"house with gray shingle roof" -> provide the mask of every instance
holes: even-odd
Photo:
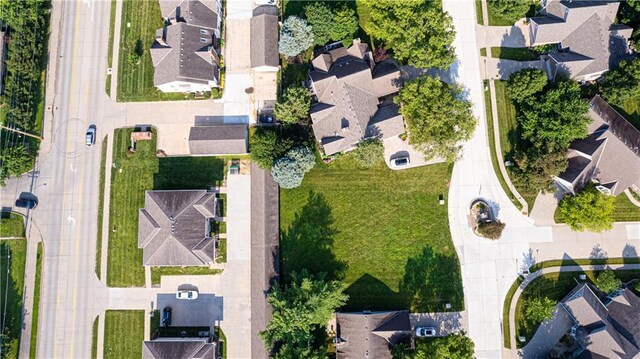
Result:
[[[162,15],[166,25],[156,31],[156,38],[150,50],[154,69],[154,84],[161,92],[199,92],[210,91],[212,87],[218,87],[220,77],[218,46],[220,34],[221,16],[221,6],[219,0],[160,0],[160,6]]]
[[[631,124],[599,96],[595,96],[590,102],[589,117],[593,120],[588,127],[589,134],[586,138],[577,140],[570,144],[568,155],[568,166],[566,170],[555,178],[556,185],[566,193],[574,194],[586,184],[590,182],[597,182],[597,188],[603,193],[617,196],[630,187],[640,188],[640,131]]]
[[[191,127],[189,135],[189,147],[191,155],[222,155],[247,154],[248,138],[248,132],[247,125],[241,124],[218,124],[209,126],[197,126]]]
[[[217,238],[212,234],[215,220],[219,211],[215,194],[204,190],[155,190],[145,192],[145,207],[139,210],[138,241],[138,247],[143,249],[143,266],[201,266],[213,264],[216,257],[216,244]]]
[[[309,74],[309,84],[317,102],[311,107],[310,115],[315,136],[327,155],[354,149],[361,140],[375,136],[381,139],[397,136],[404,132],[404,122],[395,105],[381,99],[397,93],[400,88],[400,70],[391,60],[375,64],[369,46],[356,39],[350,48],[338,47],[318,54],[312,60],[312,69]]]
[[[217,358],[216,343],[209,343],[208,340],[201,338],[160,338],[150,341],[144,341],[142,347],[142,359],[213,359]]]
[[[624,25],[614,23],[619,6],[618,1],[583,1],[549,0],[543,10],[543,16],[529,18],[529,38],[531,46],[551,44],[558,44],[558,52],[552,52],[548,55],[547,68],[550,78],[554,78],[558,75],[562,75],[578,81],[589,81],[597,79],[611,68],[617,66],[620,61],[630,55],[629,39],[633,29]]]
[[[336,341],[336,358],[341,359],[353,359],[368,358],[391,359],[391,348],[401,342],[407,342],[411,340],[411,325],[408,311],[389,311],[387,312],[368,312],[346,313],[336,313],[337,334]]]
[[[569,333],[574,340],[578,343],[579,347],[573,354],[573,358],[609,358],[632,359],[640,357],[640,299],[629,289],[623,289],[613,293],[603,300],[592,290],[589,284],[583,283],[577,286],[561,301],[560,306],[569,316],[574,323]]]
[[[278,7],[271,5],[263,5],[255,8],[250,21],[250,50],[251,72],[254,84],[253,88],[254,90],[253,95],[256,111],[261,112],[264,110],[272,110],[277,100],[279,62],[278,43],[279,32],[278,13]]]

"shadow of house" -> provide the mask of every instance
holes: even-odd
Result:
[[[312,274],[323,272],[327,274],[327,279],[342,279],[346,270],[346,264],[338,260],[332,250],[334,237],[338,233],[334,226],[334,220],[331,207],[325,199],[323,195],[310,191],[307,202],[298,214],[296,213],[295,218],[287,230],[280,233],[281,260],[281,268],[285,275],[306,269]]]
[[[349,285],[345,292],[349,296],[349,300],[342,309],[344,311],[379,310],[392,310],[405,309],[409,308],[409,302],[405,296],[399,292],[393,290],[385,283],[369,274],[365,274]]]

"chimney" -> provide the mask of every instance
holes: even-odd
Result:
[[[162,46],[168,46],[166,42],[166,28],[165,26],[162,30],[161,34],[156,33],[156,36],[155,41]]]

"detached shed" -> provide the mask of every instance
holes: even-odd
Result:
[[[247,125],[241,124],[221,124],[209,126],[199,126],[191,127],[189,135],[189,149],[191,155],[222,155],[243,154],[247,154],[248,132]]]

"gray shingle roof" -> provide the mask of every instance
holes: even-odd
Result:
[[[204,265],[212,263],[215,258],[215,250],[214,239],[210,235],[209,221],[213,220],[211,214],[215,214],[217,210],[217,202],[214,194],[203,190],[179,190],[175,191],[146,191],[145,198],[145,208],[139,209],[138,247],[143,249],[143,264],[150,266],[175,266]]]
[[[351,313],[336,313],[337,327],[337,334],[341,342],[336,346],[337,354],[337,358],[351,358],[355,359],[368,358],[391,358],[391,351],[392,346],[409,339],[411,335],[411,327],[408,311],[393,311],[391,312]]]
[[[207,343],[206,339],[186,338],[160,338],[152,341],[144,341],[142,347],[142,359],[212,359],[216,358],[216,347],[215,343]]]
[[[212,30],[217,27],[219,14],[218,13],[218,0],[159,0],[160,8],[163,19],[164,18],[176,19],[177,16],[179,21],[186,22],[195,26],[207,28]]]
[[[247,126],[240,124],[236,125],[226,124],[203,126],[195,126],[190,129],[189,138],[189,143],[190,153],[196,155],[247,154]]]
[[[250,21],[251,41],[251,67],[254,68],[265,66],[274,67],[279,67],[278,41],[279,31],[277,6],[262,5],[254,9],[253,16]]]

